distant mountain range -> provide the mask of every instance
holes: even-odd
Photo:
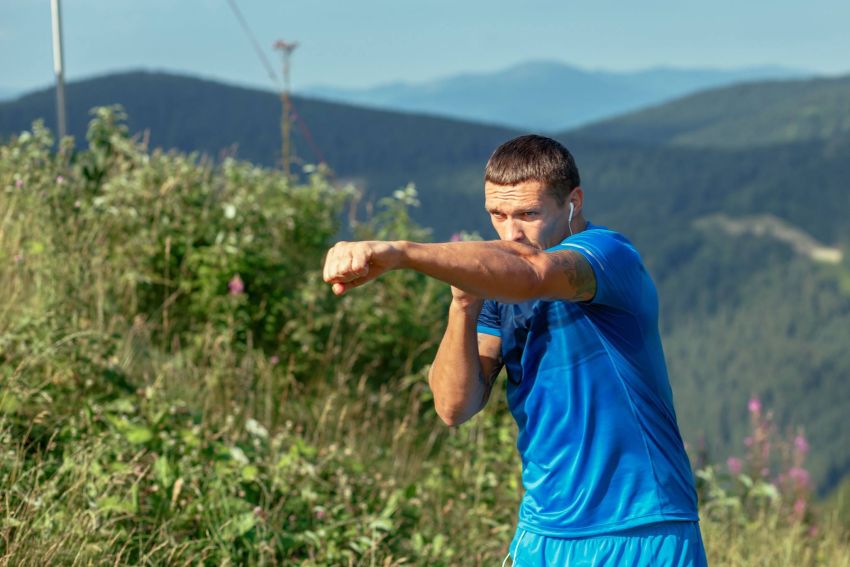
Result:
[[[574,152],[582,174],[588,215],[595,222],[621,230],[635,242],[660,289],[662,326],[679,419],[693,451],[703,443],[718,458],[742,453],[748,422],[746,400],[756,394],[776,416],[778,427],[803,426],[811,441],[810,470],[820,492],[833,488],[850,472],[850,428],[846,428],[846,408],[850,406],[850,222],[846,219],[850,206],[850,130],[845,123],[850,101],[850,77],[831,79],[762,82],[710,90],[657,107],[555,135]],[[494,147],[520,131],[442,118],[360,108],[296,97],[296,148],[301,160],[315,162],[323,155],[339,177],[359,181],[373,199],[415,180],[422,204],[414,216],[442,240],[458,229],[477,230],[487,238],[495,237],[482,206],[482,167]],[[70,131],[82,141],[90,106],[123,103],[132,132],[148,131],[151,145],[219,156],[225,153],[273,166],[280,149],[280,103],[272,93],[166,74],[128,73],[68,84]],[[0,104],[0,138],[14,135],[40,116],[53,125],[53,93],[48,89]]]
[[[19,95],[21,91],[14,89],[4,88],[0,87],[0,102],[12,99]]]
[[[334,101],[385,109],[425,113],[511,127],[522,130],[548,132],[563,130],[666,101],[707,88],[757,80],[799,78],[813,74],[805,71],[779,67],[758,67],[726,70],[658,68],[632,72],[617,72],[585,69],[557,62],[539,61],[519,64],[496,72],[463,74],[435,80],[413,83],[393,83],[365,89],[345,89],[319,86],[303,89],[303,95]]]

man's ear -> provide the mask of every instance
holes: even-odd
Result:
[[[581,213],[583,205],[583,190],[580,186],[576,186],[571,192],[569,198],[569,202],[573,203],[575,208],[574,213],[574,218],[578,216]]]

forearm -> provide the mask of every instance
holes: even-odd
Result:
[[[477,340],[476,323],[479,309],[470,309],[453,302],[449,310],[448,324],[429,374],[429,383],[434,395],[435,410],[447,425],[457,425],[469,419],[483,407],[489,393],[481,368]]]
[[[448,283],[476,295],[509,303],[520,302],[544,295],[542,287],[546,277],[545,270],[549,269],[544,253],[529,246],[513,242],[500,241],[441,243],[426,244],[403,241],[393,244],[400,252],[398,267],[412,269]]]

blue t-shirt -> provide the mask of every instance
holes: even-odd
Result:
[[[587,228],[546,251],[573,250],[582,254],[593,268],[598,290],[589,302],[533,300],[515,305],[486,300],[478,322],[478,332],[501,337],[501,351],[508,375],[507,400],[519,429],[517,446],[522,459],[522,478],[525,492],[519,511],[518,527],[543,535],[561,537],[596,535],[650,523],[675,520],[697,521],[697,498],[693,476],[678,427],[658,327],[658,293],[636,249],[625,237],[607,228],[588,224]]]

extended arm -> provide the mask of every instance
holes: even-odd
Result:
[[[340,294],[373,279],[386,271],[394,269],[412,269],[448,283],[471,294],[508,303],[516,303],[537,298],[582,301],[591,299],[595,295],[596,283],[592,268],[580,253],[570,250],[547,253],[527,245],[504,241],[438,243],[426,244],[403,241],[390,242],[369,241],[365,242],[341,242],[331,249],[326,260],[324,276],[325,281],[332,284],[335,293]]]
[[[486,405],[496,378],[501,368],[501,340],[495,336],[477,333],[476,325],[481,306],[481,300],[465,301],[460,297],[465,294],[453,289],[455,299],[451,302],[447,327],[429,374],[429,384],[434,394],[435,409],[443,421],[450,426],[458,425],[468,420]]]

